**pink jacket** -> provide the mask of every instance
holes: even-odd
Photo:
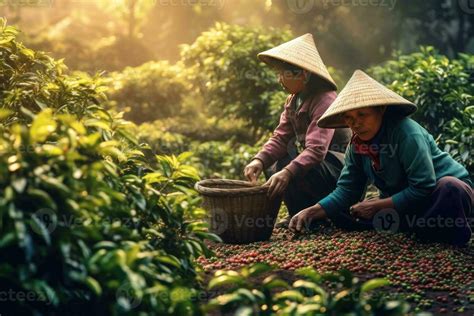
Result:
[[[262,161],[264,168],[268,168],[276,161],[288,155],[288,150],[295,139],[297,133],[300,139],[304,142],[305,148],[297,157],[290,162],[286,168],[295,176],[303,175],[310,169],[317,164],[323,161],[325,157],[333,137],[335,130],[331,129],[321,128],[317,126],[317,121],[332,103],[335,99],[337,95],[335,91],[325,91],[308,97],[301,106],[299,111],[295,113],[294,109],[291,105],[296,95],[289,95],[284,106],[284,110],[281,115],[279,124],[268,141],[264,145],[262,149],[254,158]]]

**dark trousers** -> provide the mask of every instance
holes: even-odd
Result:
[[[474,216],[472,208],[474,197],[472,188],[466,183],[454,177],[447,176],[439,179],[435,189],[425,203],[421,205],[419,210],[413,210],[402,214],[402,224],[404,229],[411,230],[420,238],[428,241],[443,242],[454,244],[464,244],[470,241],[472,233],[471,227],[474,223]]]
[[[463,245],[470,241],[472,233],[471,227],[474,223],[473,201],[474,197],[472,188],[466,183],[454,177],[447,176],[439,179],[433,192],[423,201],[413,205],[408,210],[400,211],[389,209],[380,211],[370,220],[357,220],[353,217],[349,215],[349,210],[341,210],[337,215],[337,219],[333,222],[336,226],[352,230],[369,229],[376,229],[377,231],[394,233],[397,232],[412,232],[421,240],[432,242],[441,242],[459,245]]]
[[[334,190],[341,171],[343,167],[344,155],[343,153],[328,151],[324,161],[310,169],[305,175],[293,177],[290,181],[287,188],[284,193],[283,200],[291,217],[300,211],[315,204]],[[270,168],[263,170],[267,180],[276,172],[280,171],[292,161],[289,155],[273,164]]]

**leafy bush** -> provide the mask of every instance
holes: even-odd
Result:
[[[174,116],[180,113],[184,95],[186,94],[186,85],[181,75],[182,69],[176,65],[171,65],[166,61],[161,61],[157,62],[149,62],[137,67],[127,67],[124,71],[111,74],[110,82],[112,88],[109,93],[109,97],[112,102],[118,109],[126,112],[125,118],[130,120],[136,123],[149,122],[159,119]]]
[[[474,92],[474,83],[473,79],[474,61],[474,55],[459,54],[458,59],[451,59],[438,53],[433,47],[421,47],[421,51],[408,55],[395,54],[394,59],[368,70],[375,78],[396,92],[418,105],[418,111],[412,116],[432,133],[438,140],[441,148],[449,152],[460,162],[468,166],[472,175],[472,136],[474,132],[472,122],[472,111],[466,108],[473,104]]]
[[[104,110],[95,98],[103,93],[94,80],[79,79],[61,74],[62,64],[41,53],[28,50],[15,40],[16,30],[2,24],[0,36],[0,74],[2,78],[0,120],[0,221],[2,228],[0,239],[0,290],[4,293],[13,293],[14,297],[2,303],[2,310],[16,315],[33,314],[55,315],[60,314],[105,314],[192,315],[201,313],[193,300],[198,291],[194,258],[211,254],[202,240],[209,239],[219,240],[216,236],[208,233],[204,219],[206,212],[197,206],[199,200],[190,188],[198,178],[197,170],[182,163],[188,156],[158,156],[149,161],[144,154],[146,146],[139,146],[130,128],[130,123]],[[16,299],[18,293],[33,299]]]
[[[447,124],[443,130],[443,134],[441,134],[442,139],[445,139],[445,144],[444,150],[448,152],[458,161],[465,165],[472,177],[474,173],[474,106],[468,106],[461,112],[462,116],[454,119]]]
[[[26,121],[31,119],[32,114],[47,108],[54,108],[57,113],[71,113],[80,118],[84,117],[89,109],[93,109],[103,99],[105,90],[99,77],[91,78],[84,74],[73,76],[62,76],[67,68],[61,60],[56,61],[44,53],[34,51],[15,41],[19,30],[7,26],[4,20],[0,20],[0,29],[2,41],[0,47],[0,59],[3,63],[0,68],[0,108],[12,109],[16,114],[4,122],[10,124],[16,121]]]
[[[164,154],[168,155],[175,154],[175,155],[186,152],[190,150],[191,141],[186,137],[180,134],[176,133],[172,133],[165,131],[157,130],[153,128],[153,125],[148,125],[144,124],[140,126],[140,134],[141,140],[148,144],[152,150],[154,154],[162,155]],[[151,130],[147,128],[152,127]]]
[[[257,144],[253,146],[237,142],[233,140],[223,141],[213,141],[203,142],[192,139],[180,134],[159,130],[150,124],[143,124],[139,127],[141,140],[148,143],[154,154],[172,154],[177,155],[185,152],[189,152],[193,153],[186,162],[196,168],[199,172],[199,176],[203,178],[216,178],[243,179],[243,168],[259,150],[263,139]]]
[[[256,57],[258,53],[271,48],[292,38],[292,34],[287,30],[252,28],[217,23],[214,27],[200,35],[193,44],[182,46],[181,57],[184,64],[189,71],[187,76],[196,92],[204,97],[205,102],[211,114],[221,117],[241,118],[246,120],[254,132],[260,128],[270,129],[274,127],[279,117],[271,117],[269,110],[269,103],[272,95],[281,89],[271,68],[259,61]]]
[[[215,117],[205,117],[201,114],[197,114],[193,117],[183,116],[172,117],[155,121],[150,123],[143,123],[137,127],[137,133],[145,140],[149,140],[150,144],[154,143],[153,139],[159,138],[162,133],[178,134],[190,139],[203,142],[210,141],[226,141],[232,139],[245,143],[252,143],[255,141],[249,133],[243,122],[238,120],[219,119]]]
[[[270,135],[264,135],[255,145],[249,145],[242,142],[242,140],[251,137],[248,135],[240,136],[244,131],[241,127],[233,125],[228,121],[221,120],[217,121],[213,118],[201,121],[200,119],[195,120],[196,129],[187,130],[177,122],[181,122],[181,118],[169,118],[171,119],[157,121],[150,123],[145,123],[135,128],[135,132],[142,141],[148,144],[154,154],[172,154],[176,155],[186,152],[192,152],[193,154],[186,162],[199,170],[199,175],[204,178],[214,178],[216,177],[234,179],[243,179],[243,168],[258,151]],[[221,139],[206,141],[207,136],[211,139]],[[200,136],[198,130],[202,132]]]
[[[201,171],[202,178],[217,178],[240,179],[244,179],[243,172],[245,166],[258,151],[260,147],[247,145],[229,141],[227,142],[216,142],[194,143],[192,150],[198,159],[196,167]]]
[[[304,268],[297,270],[297,274],[303,277],[290,285],[275,275],[271,275],[258,282],[254,281],[264,273],[273,270],[269,265],[258,263],[249,267],[245,267],[238,271],[217,271],[214,278],[209,282],[209,289],[225,287],[226,294],[221,295],[211,300],[207,306],[207,311],[218,310],[225,312],[235,311],[239,315],[347,315],[351,314],[358,315],[405,315],[409,310],[409,304],[403,301],[397,300],[389,301],[379,294],[373,291],[390,283],[385,279],[373,279],[360,284],[358,279],[353,277],[349,271],[343,270],[337,273],[320,274],[311,268]],[[326,291],[323,285],[331,289]]]
[[[412,117],[420,122],[434,135],[440,134],[445,123],[461,116],[462,110],[472,103],[474,92],[474,84],[470,78],[470,73],[474,67],[474,56],[460,55],[460,59],[451,59],[438,53],[433,47],[421,47],[421,51],[408,55],[395,54],[394,59],[372,68],[369,71],[375,78],[385,84],[391,89],[418,105],[418,110]]]

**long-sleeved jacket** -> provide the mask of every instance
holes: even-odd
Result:
[[[295,176],[302,176],[310,169],[317,164],[323,161],[329,149],[338,152],[344,152],[350,139],[350,131],[347,129],[336,129],[336,134],[334,129],[328,129],[317,127],[317,121],[327,109],[335,99],[337,95],[335,91],[325,91],[311,95],[305,99],[298,112],[295,112],[292,104],[297,95],[290,95],[285,102],[284,110],[280,117],[280,121],[271,138],[264,144],[263,148],[254,158],[261,160],[265,168],[269,167],[273,163],[289,154],[290,147],[295,141],[297,137],[304,145],[304,150],[295,158],[291,162],[286,168]]]
[[[462,180],[472,186],[467,170],[447,153],[440,150],[431,135],[421,126],[413,120],[408,118],[392,120],[385,120],[380,140],[379,150],[380,170],[374,170],[371,159],[368,155],[357,154],[352,143],[347,149],[345,157],[345,165],[338,180],[336,189],[330,194],[319,202],[330,219],[337,222],[343,213],[348,213],[349,207],[358,202],[364,192],[368,183],[374,183],[380,191],[382,199],[391,196],[396,210],[403,212],[416,210],[416,206],[429,196],[434,189],[438,180],[445,176],[452,176]]]

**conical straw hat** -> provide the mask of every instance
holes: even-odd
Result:
[[[274,58],[294,65],[311,72],[328,82],[333,87],[337,90],[337,86],[329,73],[320,56],[315,44],[312,34],[308,33],[304,35],[282,44],[276,47],[258,54],[258,58],[267,64],[272,65],[271,59]]]
[[[417,108],[415,104],[407,100],[384,86],[360,70],[356,70],[347,84],[334,101],[318,121],[318,126],[324,128],[334,128],[347,127],[342,117],[342,114],[351,110],[368,107],[383,106],[389,106],[402,115],[407,116],[415,112]]]

